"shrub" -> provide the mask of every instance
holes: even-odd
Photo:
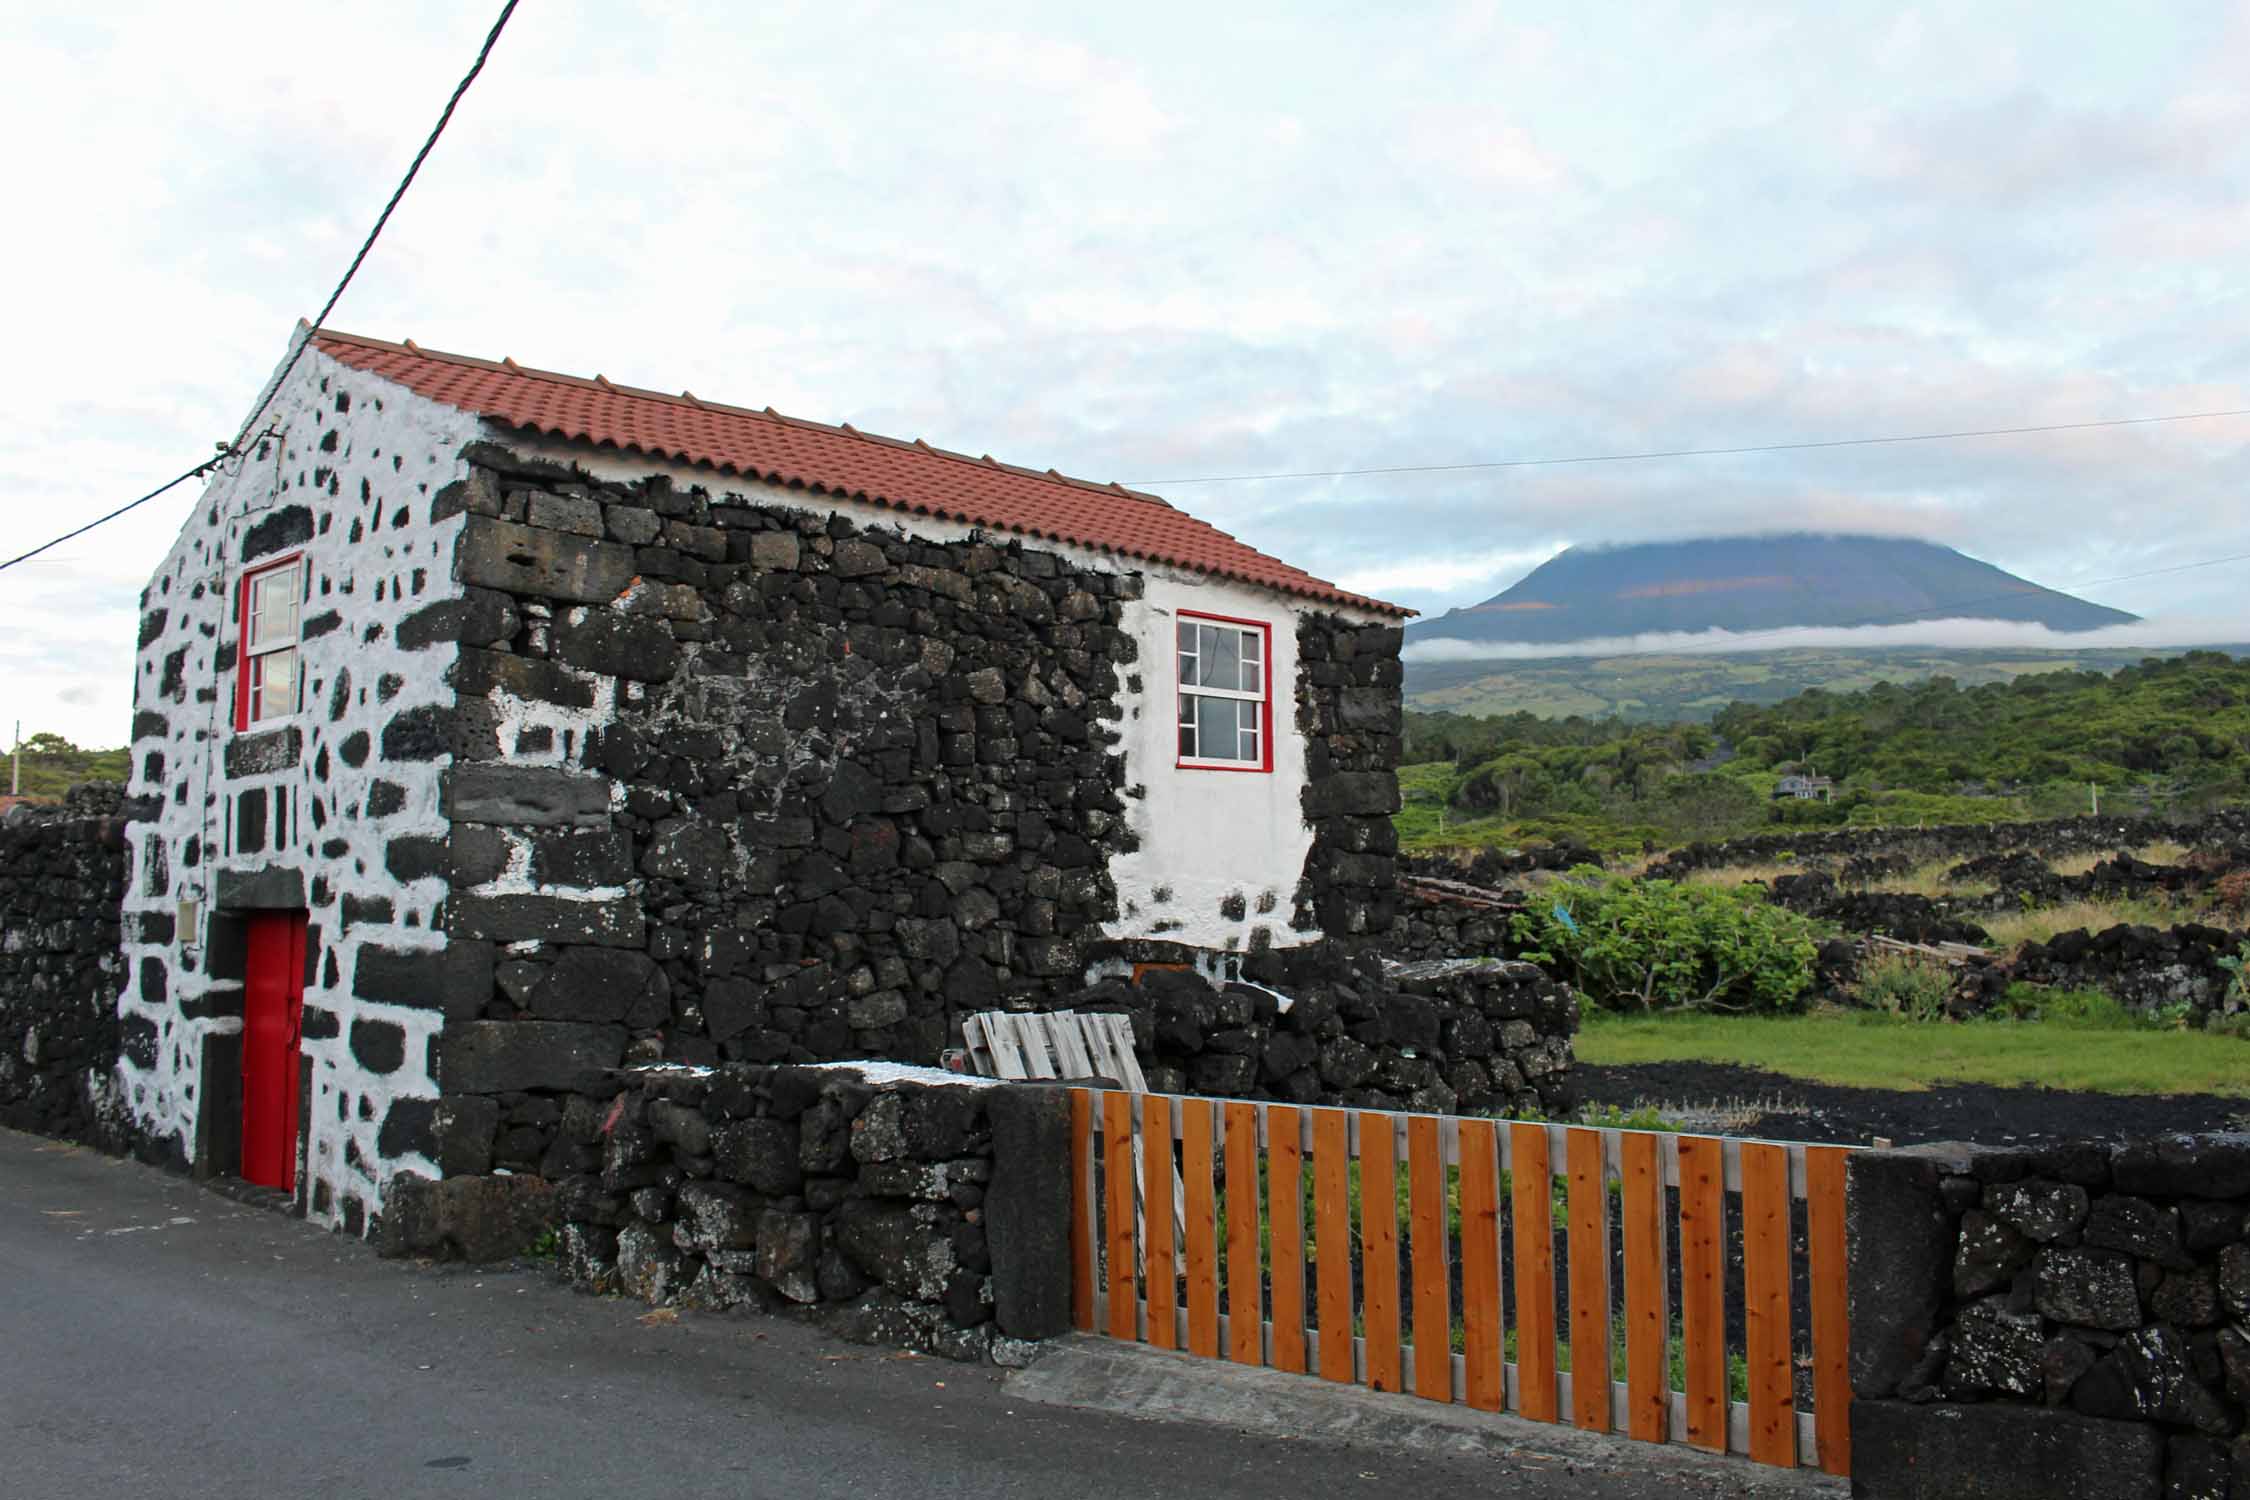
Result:
[[[1856,985],[1859,1000],[1870,1008],[1915,1021],[1931,1021],[1944,1019],[1952,987],[1950,975],[1943,966],[1926,963],[1907,955],[1899,954],[1882,957],[1862,968]]]
[[[1513,917],[1511,929],[1522,956],[1550,965],[1598,1007],[1647,1010],[1694,1009],[1781,1011],[1799,1009],[1814,976],[1814,929],[1804,916],[1764,902],[1762,893],[1624,877],[1582,867],[1546,891],[1553,903]]]

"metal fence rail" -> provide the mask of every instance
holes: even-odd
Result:
[[[1844,1148],[1597,1128],[1072,1089],[1074,1320],[1079,1328],[1166,1348],[1640,1438],[1746,1455],[1757,1462],[1849,1474]],[[1809,1369],[1810,1409],[1799,1409],[1798,1369]],[[1184,1204],[1184,1212],[1145,1214],[1143,1204]]]

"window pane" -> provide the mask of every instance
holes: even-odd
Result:
[[[296,655],[295,649],[282,649],[255,658],[253,664],[255,694],[252,717],[263,719],[293,713],[297,708]]]
[[[1228,690],[1240,690],[1239,650],[1241,633],[1231,628],[1204,627],[1201,684]]]
[[[1256,727],[1256,716],[1254,712],[1246,711],[1243,716],[1245,723],[1240,735],[1241,749],[1241,757],[1244,761],[1254,763],[1259,761],[1259,733]]]
[[[1256,660],[1246,660],[1241,667],[1243,691],[1257,693],[1261,691],[1261,666]],[[1246,645],[1251,638],[1245,637]]]
[[[1199,685],[1197,675],[1197,657],[1192,654],[1182,654],[1179,658],[1179,680],[1182,687]]]
[[[1255,706],[1231,699],[1199,697],[1195,700],[1198,711],[1198,741],[1200,758],[1232,761],[1242,759],[1240,729],[1246,716],[1254,724]]]
[[[1247,662],[1257,662],[1262,654],[1262,639],[1261,632],[1253,630],[1246,630],[1241,633],[1241,656]]]
[[[257,650],[269,645],[294,641],[297,635],[298,574],[296,567],[285,567],[254,578],[251,587],[250,649]]]
[[[1194,728],[1190,725],[1182,725],[1179,730],[1179,756],[1186,758],[1194,758],[1196,753],[1196,740]]]

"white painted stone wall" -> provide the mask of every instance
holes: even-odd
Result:
[[[392,1101],[437,1096],[429,1060],[441,1019],[436,1012],[355,1001],[352,968],[363,943],[399,948],[440,946],[431,919],[446,893],[442,877],[400,882],[386,870],[385,846],[398,836],[443,836],[438,787],[447,758],[386,762],[381,749],[384,726],[403,710],[453,701],[445,676],[455,649],[442,644],[411,652],[396,645],[395,625],[415,610],[462,593],[451,572],[460,517],[431,522],[432,498],[466,471],[458,455],[482,430],[477,420],[308,350],[267,412],[281,439],[211,480],[146,592],[143,612],[164,611],[164,626],[137,654],[135,708],[165,716],[164,732],[134,738],[132,794],[162,799],[157,820],[132,827],[121,1017],[143,1016],[158,1029],[156,1065],[119,1064],[125,1104],[141,1128],[194,1154],[200,1056],[206,1036],[240,1030],[240,1019],[184,1016],[216,983],[207,971],[203,931],[179,930],[170,943],[145,941],[136,915],[172,916],[183,897],[197,897],[207,923],[220,869],[286,865],[330,897],[310,912],[320,956],[305,1001],[337,1017],[337,1035],[305,1041],[313,1082],[301,1132],[300,1197],[315,1218],[333,1225],[379,1204],[384,1182],[401,1169],[435,1177],[436,1165],[418,1153],[385,1159],[376,1143]],[[229,786],[222,759],[233,730],[233,678],[215,667],[217,650],[239,634],[230,605],[241,577],[244,533],[292,503],[312,508],[316,534],[302,546],[313,579],[303,618],[337,612],[338,626],[302,646],[304,748],[297,765]],[[227,856],[231,792],[263,786],[293,808],[284,845],[255,855]],[[375,1073],[352,1056],[354,1021],[392,1022],[406,1033],[405,1061],[395,1072]],[[390,921],[343,922],[344,895],[390,903]],[[403,791],[397,811],[370,817],[366,793],[379,777]],[[166,658],[184,652],[177,695],[164,692]],[[162,999],[144,994],[143,967],[153,963],[164,975]],[[361,733],[369,747],[361,766],[346,764],[344,747]]]
[[[1216,580],[1149,576],[1142,599],[1126,605],[1125,627],[1139,643],[1138,692],[1121,694],[1129,784],[1141,794],[1128,800],[1128,821],[1140,847],[1111,860],[1121,911],[1110,937],[1159,939],[1220,951],[1246,951],[1260,928],[1277,948],[1311,940],[1319,934],[1290,930],[1293,897],[1314,837],[1301,809],[1307,774],[1304,737],[1296,724],[1297,616],[1277,594]],[[1178,765],[1176,623],[1181,611],[1266,623],[1270,628],[1272,770],[1240,772]],[[1240,898],[1244,915],[1233,919],[1221,911],[1231,898]]]

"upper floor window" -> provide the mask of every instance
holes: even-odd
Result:
[[[300,557],[250,571],[242,581],[236,724],[238,729],[249,729],[262,722],[294,714],[300,706],[301,678],[299,657],[301,608],[305,571]]]
[[[1260,622],[1182,613],[1177,618],[1176,634],[1179,671],[1178,712],[1178,764],[1185,767],[1249,771],[1271,771],[1270,626]]]

